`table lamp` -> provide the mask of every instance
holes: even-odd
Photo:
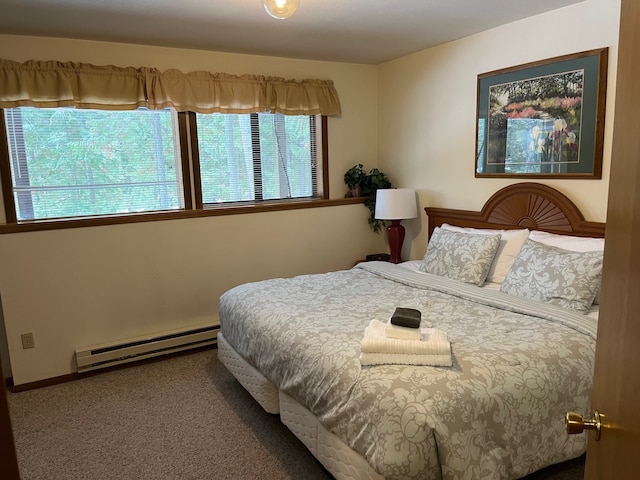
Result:
[[[376,195],[375,218],[381,220],[391,220],[391,224],[387,228],[387,235],[389,243],[391,257],[389,262],[396,263],[401,263],[401,252],[405,234],[405,228],[400,224],[401,220],[413,218],[417,217],[417,205],[415,191],[411,189],[403,188],[397,189],[377,189]]]

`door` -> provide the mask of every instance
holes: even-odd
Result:
[[[640,2],[636,0],[622,0],[612,157],[605,243],[603,280],[592,399],[592,409],[604,414],[601,438],[597,441],[592,433],[588,443],[585,476],[587,480],[609,480],[638,478],[638,456],[640,452],[640,83],[640,14]]]
[[[18,466],[8,407],[5,386],[0,384],[1,393],[0,394],[0,477],[9,480],[19,480]],[[2,366],[0,361],[0,375],[2,372]],[[4,384],[4,379],[1,374],[0,376]]]

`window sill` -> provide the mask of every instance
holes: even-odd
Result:
[[[4,234],[37,231],[124,224],[206,217],[280,211],[311,208],[328,207],[364,203],[365,197],[351,198],[327,199],[257,204],[230,206],[207,206],[203,209],[144,213],[140,214],[94,217],[86,218],[50,220],[43,220],[6,224],[0,225],[0,234]]]

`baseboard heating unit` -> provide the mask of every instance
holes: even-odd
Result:
[[[127,339],[117,342],[88,346],[75,350],[75,354],[78,372],[84,372],[177,352],[216,344],[219,325],[210,323],[177,330],[162,332],[152,335]]]

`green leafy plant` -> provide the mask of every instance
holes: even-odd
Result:
[[[375,213],[376,193],[378,188],[391,188],[392,185],[387,176],[377,168],[372,169],[367,174],[362,164],[357,164],[352,167],[345,173],[344,177],[345,183],[349,189],[345,197],[353,197],[362,196],[366,197],[364,204],[369,209],[370,213],[368,220],[369,225],[376,234],[382,231],[386,224],[386,222],[375,218]]]
[[[345,197],[358,197],[362,195],[362,189],[367,179],[367,175],[364,169],[362,164],[357,164],[350,168],[344,175],[344,181],[348,188],[347,195],[346,193]]]

